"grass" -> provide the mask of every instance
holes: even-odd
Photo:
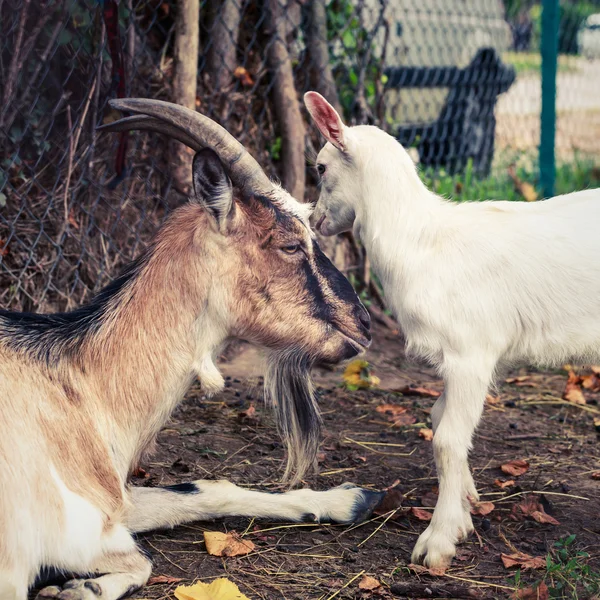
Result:
[[[520,201],[524,199],[517,189],[506,168],[496,168],[494,174],[486,178],[478,178],[473,173],[469,165],[463,174],[451,175],[447,173],[442,169],[436,170],[428,169],[421,171],[421,177],[426,185],[433,191],[447,198],[457,201],[500,200]],[[576,159],[575,161],[558,165],[556,175],[555,194],[558,195],[590,188],[600,187],[600,164],[590,159]],[[516,174],[521,181],[531,184],[539,190],[538,185],[539,175],[535,165],[516,167]]]
[[[541,56],[539,52],[504,52],[502,56],[503,61],[508,64],[514,66],[517,76],[522,75],[535,73],[540,74],[541,70]],[[579,71],[579,63],[581,58],[577,56],[567,55],[559,55],[558,60],[558,72],[566,73]]]
[[[574,600],[594,598],[600,593],[600,572],[595,571],[588,565],[589,554],[576,548],[576,536],[573,534],[555,542],[552,550],[547,554],[545,571],[540,579],[533,584],[534,588],[544,583],[548,587],[549,597],[555,599],[562,599],[566,598]],[[522,589],[526,587],[521,577],[521,572],[517,571],[511,583],[518,589]]]

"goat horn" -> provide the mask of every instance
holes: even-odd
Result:
[[[134,130],[147,130],[162,133],[176,139],[196,151],[200,150],[204,147],[184,131],[168,123],[147,115],[135,115],[127,117],[97,127],[97,131],[108,132],[118,132]]]
[[[226,129],[207,117],[195,111],[173,103],[150,99],[130,98],[132,99],[114,99],[109,101],[110,106],[118,110],[135,113],[149,117],[154,117],[152,121],[138,119],[129,121],[121,120],[106,126],[106,130],[117,130],[110,127],[119,123],[119,130],[132,129],[150,129],[168,134],[196,150],[206,147],[214,150],[225,165],[234,184],[248,195],[259,194],[265,195],[272,191],[274,186],[257,162],[240,142],[235,139]]]

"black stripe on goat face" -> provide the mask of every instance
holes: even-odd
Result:
[[[350,337],[354,338],[353,333],[358,332],[365,342],[370,341],[370,316],[360,301],[353,287],[343,274],[337,269],[319,247],[317,242],[313,239],[312,244],[311,260],[306,262],[304,267],[307,281],[307,288],[310,292],[314,301],[315,317],[334,325]]]
[[[359,299],[353,287],[343,274],[335,267],[329,259],[322,251],[315,240],[312,241],[313,254],[317,270],[328,283],[335,296],[344,302],[353,304],[360,303]]]

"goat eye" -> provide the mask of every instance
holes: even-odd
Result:
[[[297,253],[300,249],[302,247],[298,244],[294,245],[291,245],[282,247],[281,250],[286,253],[289,254],[293,254]]]
[[[326,169],[326,166],[322,164],[317,164],[317,170],[320,176],[321,174],[321,176],[325,173]]]

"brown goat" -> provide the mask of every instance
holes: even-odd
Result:
[[[219,391],[224,384],[213,358],[230,337],[244,338],[271,351],[265,391],[276,407],[280,429],[288,445],[288,474],[295,482],[314,464],[320,422],[308,372],[315,359],[334,363],[357,354],[369,344],[369,318],[350,285],[321,252],[308,226],[308,209],[270,181],[243,147],[218,125],[193,111],[159,101],[127,100],[113,103],[119,108],[145,115],[122,119],[105,130],[152,129],[172,135],[197,150],[193,165],[194,194],[190,202],[175,211],[158,233],[148,250],[88,305],[66,314],[38,315],[0,312],[0,600],[24,600],[43,566],[86,577],[42,589],[37,598],[68,600],[115,600],[146,584],[152,563],[138,550],[131,533],[172,526],[188,521],[234,515],[276,518],[297,521],[308,519],[350,522],[366,517],[381,495],[348,484],[321,493],[305,489],[273,494],[244,490],[226,481],[199,481],[156,489],[130,487],[127,478],[144,453],[150,450],[158,433],[197,375],[206,393]],[[228,174],[243,194],[236,200]]]

